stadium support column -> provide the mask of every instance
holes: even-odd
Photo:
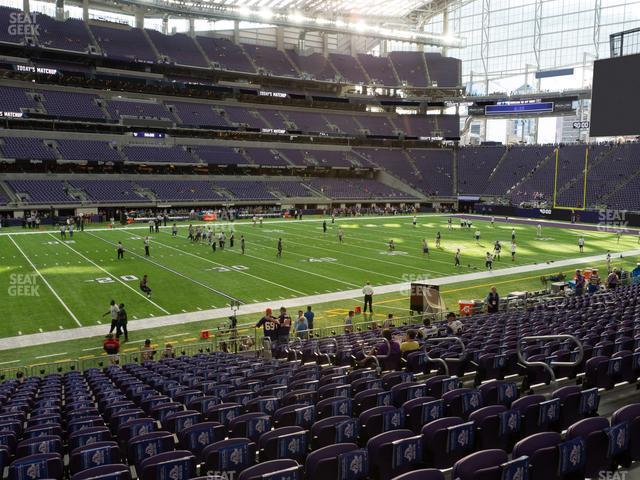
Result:
[[[448,6],[445,6],[442,13],[443,17],[442,16],[443,24],[443,35],[448,37],[449,33],[449,10]],[[448,48],[446,45],[442,50],[442,55],[444,56],[448,56]]]
[[[144,8],[138,7],[135,11],[135,27],[138,28],[143,29],[144,27],[144,19],[145,13],[143,9]]]
[[[234,43],[239,44],[240,42],[240,33],[239,20],[234,20],[233,39]]]
[[[280,26],[277,26],[275,31],[276,43],[276,48],[282,51],[284,50],[284,27]]]
[[[541,47],[542,25],[542,0],[536,0],[535,4],[534,17],[534,32],[533,47],[535,59],[535,65],[537,70],[539,70],[541,65],[540,56]]]
[[[64,0],[56,0],[56,9],[55,14],[56,20],[60,21],[64,21]]]
[[[601,23],[601,0],[595,0],[594,13],[593,41],[594,47],[594,51],[595,59],[599,58],[600,29]]]
[[[489,48],[489,37],[490,15],[490,0],[483,0],[482,3],[481,28],[481,49],[480,51],[483,68],[485,85],[485,94],[489,94],[489,68],[488,64]]]
[[[189,36],[193,38],[195,37],[195,19],[192,17],[190,17],[189,20]]]
[[[30,7],[29,0],[23,0],[23,12],[27,15],[29,15],[30,11]]]
[[[168,35],[169,33],[168,21],[169,19],[167,15],[164,15],[162,19],[162,32],[164,35]]]
[[[83,0],[82,3],[82,8],[83,20],[84,22],[88,22],[89,20],[89,0]]]
[[[323,57],[327,58],[329,53],[329,35],[326,31],[321,33],[322,43],[322,51]]]

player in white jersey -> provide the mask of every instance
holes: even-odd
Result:
[[[512,241],[511,246],[511,252],[512,262],[515,262],[516,254],[516,249],[517,247],[515,241]]]
[[[541,238],[542,236],[542,228],[541,224],[538,224],[536,228],[536,234],[537,238]]]

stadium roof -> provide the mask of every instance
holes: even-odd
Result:
[[[228,5],[233,5],[238,7],[274,9],[279,11],[288,10],[295,10],[303,12],[307,15],[315,14],[349,16],[399,18],[404,17],[427,2],[423,0],[217,0],[209,3]]]
[[[138,6],[151,11],[198,18],[209,18],[228,19],[299,28],[303,30],[311,30],[350,34],[430,45],[457,47],[462,46],[464,40],[452,36],[427,33],[421,30],[420,21],[416,21],[415,15],[423,17],[433,11],[432,6],[446,4],[448,0],[119,0],[115,3]]]

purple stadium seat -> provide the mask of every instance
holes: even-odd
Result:
[[[127,446],[129,464],[139,465],[142,460],[149,457],[174,450],[174,439],[171,433],[164,431],[157,431],[138,435],[130,439]]]
[[[297,426],[287,426],[274,429],[261,435],[258,444],[260,461],[290,458],[297,460],[302,461],[306,458],[308,447],[308,440],[309,432]]]
[[[525,456],[529,457],[529,465],[530,463],[529,476],[530,480],[547,480],[551,478],[556,478],[558,470],[559,458],[558,446],[562,441],[562,437],[557,432],[542,432],[526,437],[515,444],[512,454],[514,458]]]
[[[640,404],[637,403],[625,406],[615,411],[611,418],[611,425],[613,426],[628,422],[629,428],[629,444],[628,455],[626,459],[624,457],[622,464],[625,466],[629,466],[630,462],[637,462],[640,458]]]
[[[237,473],[253,465],[256,459],[256,444],[245,438],[235,438],[233,439],[223,440],[207,446],[201,453],[205,460],[204,468],[208,471],[227,471]]]
[[[455,462],[463,457],[473,451],[475,440],[474,436],[475,430],[472,422],[467,424],[460,417],[447,417],[434,420],[424,425],[421,431],[423,438],[424,457],[423,459],[424,463],[442,469],[452,467]]]
[[[302,478],[302,467],[295,460],[285,459],[281,459],[264,462],[246,469],[240,473],[237,480],[258,480],[274,478],[275,479],[297,480]]]
[[[72,451],[77,448],[90,444],[97,443],[95,442],[111,441],[112,437],[111,433],[105,425],[100,427],[92,427],[81,430],[71,434],[68,437],[68,442],[69,450]]]
[[[384,432],[395,429],[402,428],[404,419],[400,410],[395,407],[390,405],[386,406],[374,407],[364,411],[359,415],[360,435],[361,440],[365,442],[377,435]]]
[[[273,415],[273,421],[276,428],[288,426],[298,426],[304,428],[309,428],[313,423],[316,417],[316,406],[299,403],[299,404],[287,405],[276,410]]]
[[[502,450],[498,449],[491,449],[476,452],[461,459],[454,464],[452,473],[453,477],[460,480],[500,480],[502,472],[501,465],[508,461],[508,455]]]
[[[508,411],[506,407],[502,405],[491,405],[476,410],[469,415],[469,421],[475,422],[476,434],[476,448],[481,450],[492,449],[507,449],[511,439],[518,435],[520,415],[518,411],[511,411],[511,415],[503,415]],[[510,428],[509,424],[510,420],[514,423]]]
[[[117,436],[121,447],[125,447],[130,439],[136,436],[156,431],[156,422],[153,418],[145,417],[132,419],[120,425],[117,431]]]
[[[519,411],[521,416],[521,432],[523,436],[528,436],[543,430],[543,426],[539,424],[540,408],[540,403],[546,401],[546,399],[543,395],[537,394],[521,397],[512,403],[511,408],[513,410]]]
[[[379,434],[368,440],[367,445],[371,473],[377,478],[381,480],[389,480],[398,475],[416,468],[423,464],[423,443],[422,436],[406,429],[398,429]]]
[[[25,440],[18,443],[16,447],[16,457],[19,458],[44,453],[56,453],[63,454],[62,443],[62,437],[55,435],[47,435],[39,437]]]
[[[63,462],[59,453],[43,453],[28,456],[15,460],[10,464],[8,478],[10,480],[30,480],[36,478],[44,478],[61,480],[63,476]]]
[[[368,474],[368,452],[364,449],[359,449],[355,443],[339,443],[316,449],[307,456],[305,467],[307,474],[308,480],[321,480],[331,478],[340,478],[340,474],[343,470],[343,464],[349,467],[345,470],[351,472],[349,478],[356,480],[365,478]]]
[[[70,452],[69,461],[69,467],[72,475],[87,469],[112,464],[120,464],[122,460],[117,442],[111,441],[100,441],[74,449]]]
[[[329,417],[319,420],[312,425],[310,432],[312,450],[314,450],[337,443],[352,442],[356,441],[359,431],[359,425],[357,420],[345,415]]]
[[[141,473],[138,474],[140,480],[154,480],[162,478],[190,478],[196,475],[196,458],[191,452],[184,450],[177,450],[177,451],[161,453],[144,459],[136,470]]]
[[[611,460],[608,456],[608,451],[609,439],[605,431],[609,426],[609,422],[606,418],[600,417],[595,418],[586,418],[570,426],[567,430],[566,439],[571,440],[579,438],[583,439],[585,443],[585,448],[586,462],[584,466],[584,475],[591,478],[598,476],[599,471],[607,470],[612,471]]]
[[[202,416],[199,411],[191,410],[184,410],[176,412],[167,415],[162,422],[162,425],[169,431],[177,434],[183,430],[201,422],[202,420]]]
[[[444,415],[444,402],[440,399],[424,396],[405,401],[401,406],[402,411],[405,417],[404,426],[411,429],[416,433],[420,432],[423,425],[433,420],[440,418]]]
[[[242,414],[230,421],[229,425],[230,437],[241,438],[243,437],[248,438],[254,442],[257,442],[260,436],[271,429],[272,425],[270,416],[260,412],[252,412],[250,413]]]
[[[178,433],[179,441],[179,446],[183,449],[191,451],[197,458],[200,463],[205,459],[202,454],[204,449],[209,445],[224,440],[228,430],[221,424],[214,422],[203,422],[195,424],[190,427],[186,428]]]
[[[131,476],[129,467],[125,465],[111,464],[113,465],[108,465],[91,468],[78,473],[72,476],[70,480],[130,480]]]
[[[434,469],[421,469],[417,470],[403,474],[393,478],[392,480],[445,480],[445,476],[440,470]]]

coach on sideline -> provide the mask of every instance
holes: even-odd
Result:
[[[363,313],[367,313],[367,305],[369,308],[369,313],[373,314],[372,309],[373,293],[374,293],[373,289],[371,286],[370,282],[367,282],[362,291],[362,292],[364,296],[364,304]]]

